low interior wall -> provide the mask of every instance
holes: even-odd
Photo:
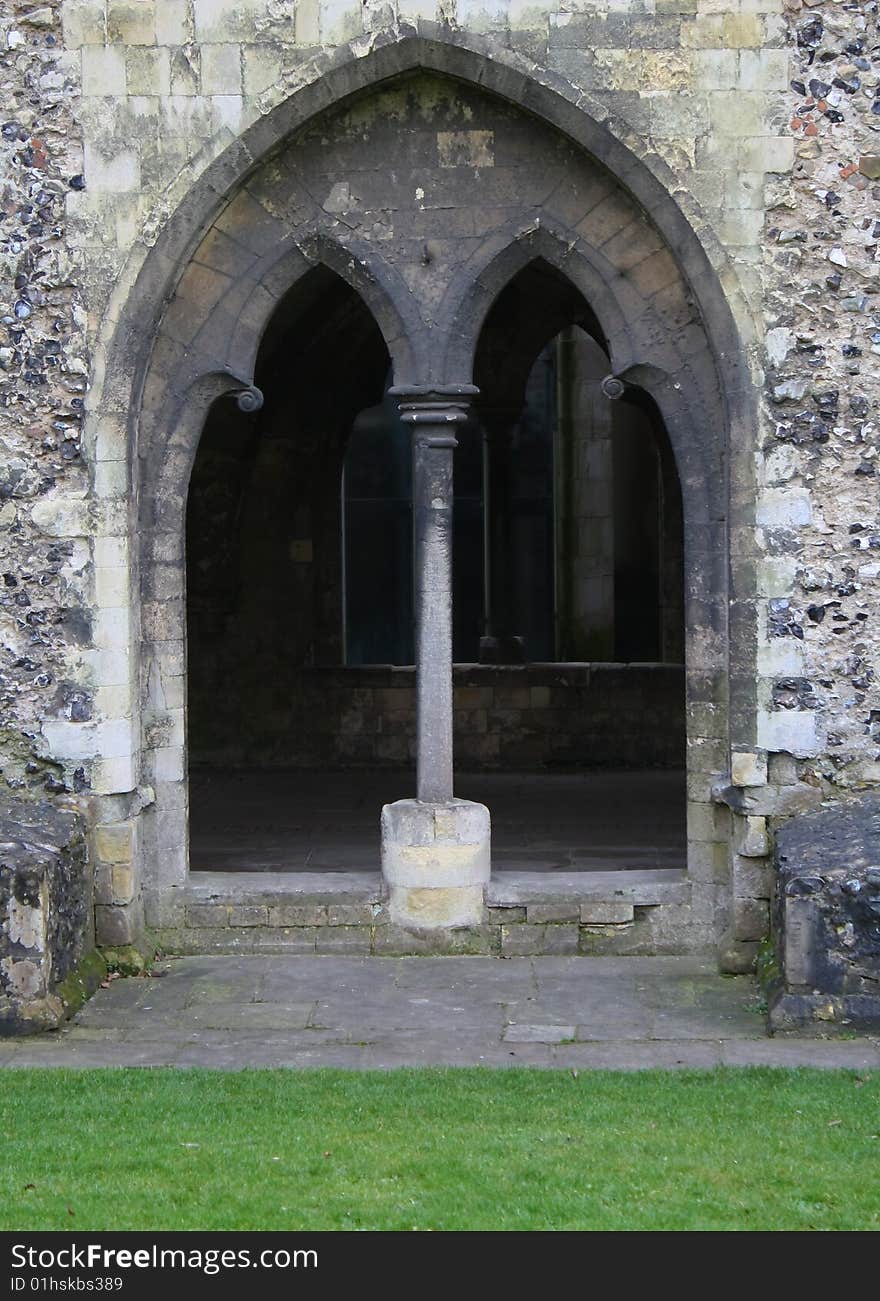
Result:
[[[460,665],[454,669],[455,751],[458,768],[532,769],[552,766],[675,767],[684,766],[685,722],[684,668],[678,665],[581,663],[514,666]],[[213,733],[210,699],[190,699],[190,710],[200,712],[190,761],[195,765],[320,767],[401,766],[413,759],[415,730],[415,672],[410,666],[300,668],[284,682],[263,681],[251,689],[232,741],[225,716],[216,715],[222,725]]]

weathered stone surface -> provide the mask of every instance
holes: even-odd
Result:
[[[382,875],[390,890],[389,913],[394,925],[422,930],[444,927],[479,927],[483,920],[485,889],[490,877],[490,817],[485,806],[457,799],[447,804],[428,804],[408,799],[385,806],[382,812]]]
[[[93,937],[91,888],[82,826],[75,814],[43,802],[18,803],[7,800],[0,802],[0,1035],[16,1035],[57,1026],[95,985],[86,971]]]
[[[632,922],[634,918],[634,905],[626,901],[610,901],[581,903],[579,911],[579,919],[582,925],[593,926],[620,925]]]
[[[777,882],[773,914],[774,957],[764,964],[764,973],[771,992],[770,1019],[776,1029],[825,1021],[868,1027],[880,1023],[880,795],[870,793],[841,803],[829,809],[788,822],[776,835]]]

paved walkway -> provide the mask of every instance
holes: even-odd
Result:
[[[162,976],[113,980],[61,1032],[0,1043],[0,1066],[48,1066],[311,1067],[381,1068],[428,1065],[536,1066],[575,1069],[747,1065],[880,1067],[880,1039],[767,1039],[755,984],[749,977],[719,977],[708,958],[365,958],[306,956],[215,956],[166,960]]]

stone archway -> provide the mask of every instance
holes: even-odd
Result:
[[[746,466],[732,511],[737,524],[749,494],[748,433],[751,398],[732,316],[705,249],[669,194],[634,156],[557,92],[455,46],[412,38],[376,50],[299,93],[243,136],[240,146],[211,167],[172,219],[144,266],[113,347],[137,361],[131,444],[137,448],[143,674],[144,775],[156,791],[157,805],[145,818],[144,885],[150,920],[161,928],[181,925],[186,887],[183,706],[178,698],[183,650],[184,596],[181,585],[182,502],[207,403],[223,393],[249,389],[260,338],[279,296],[317,264],[327,265],[360,292],[381,329],[407,400],[436,400],[438,388],[463,390],[470,383],[475,332],[497,290],[523,263],[539,255],[561,268],[599,313],[616,374],[645,388],[661,408],[678,459],[686,503],[691,570],[702,581],[689,593],[691,700],[694,708],[691,884],[700,887],[680,906],[698,946],[714,937],[728,887],[718,866],[724,841],[708,796],[712,776],[723,769],[731,729],[730,698],[738,744],[748,743],[754,711],[744,707],[754,679],[747,652],[728,660],[731,642],[744,648],[749,574],[740,575],[728,627],[730,507],[726,474],[731,447]],[[440,189],[467,175],[457,197],[432,210],[414,186],[385,209],[389,168],[365,167],[368,157],[398,157],[390,143],[403,122],[413,149],[431,136],[433,166]],[[323,161],[333,171],[319,195],[314,183]],[[168,301],[159,321],[155,304]]]

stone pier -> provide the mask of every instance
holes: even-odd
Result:
[[[452,568],[453,453],[456,446],[455,427],[467,418],[468,405],[478,391],[470,384],[440,386],[399,386],[390,390],[399,403],[402,421],[412,429],[416,620],[417,798],[400,800],[382,808],[382,873],[389,890],[389,913],[394,924],[419,929],[477,926],[483,918],[485,889],[490,875],[490,812],[482,805],[453,798]]]

